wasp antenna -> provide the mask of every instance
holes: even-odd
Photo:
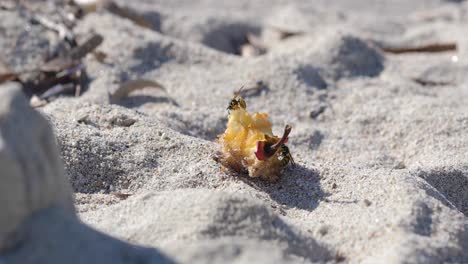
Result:
[[[235,92],[234,93],[234,97],[236,97],[240,96],[240,95],[242,91],[245,87],[245,85],[243,85]]]

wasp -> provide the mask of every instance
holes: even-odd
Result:
[[[230,111],[241,108],[244,109],[246,109],[246,103],[245,101],[240,95],[244,87],[241,87],[238,91],[234,93],[234,97],[231,100],[227,108],[228,111]]]
[[[255,154],[259,160],[265,160],[273,156],[278,151],[278,159],[283,167],[287,165],[290,161],[293,165],[295,164],[289,149],[285,144],[288,140],[288,137],[292,129],[291,125],[286,125],[283,136],[279,139],[276,137],[272,137],[265,135],[267,141],[257,141],[257,150]]]
[[[282,166],[286,166],[290,161],[293,166],[295,165],[295,164],[294,160],[291,154],[289,149],[286,145],[282,145],[279,151],[279,155],[278,159],[280,160]]]

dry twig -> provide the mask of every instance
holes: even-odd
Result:
[[[130,8],[120,6],[114,2],[111,1],[105,5],[105,8],[110,12],[114,14],[128,19],[140,26],[151,29],[153,28],[151,23],[147,20],[140,14],[136,11]]]
[[[456,51],[457,47],[456,43],[436,43],[434,44],[429,44],[417,46],[413,46],[389,47],[384,47],[381,49],[385,52],[396,54],[408,53],[421,52],[427,52],[434,53],[439,52]]]

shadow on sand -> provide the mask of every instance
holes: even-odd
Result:
[[[160,263],[171,264],[176,262],[168,257],[158,250],[154,248],[149,248],[130,244],[104,234],[80,222],[76,216],[65,213],[62,209],[56,208],[50,208],[41,211],[33,215],[24,224],[22,230],[27,230],[27,238],[17,246],[6,254],[0,255],[0,263],[44,264],[69,263],[67,264],[90,263],[111,263],[115,264],[134,263]]]
[[[287,167],[283,172],[282,176],[278,182],[271,183],[260,180],[241,177],[243,181],[254,188],[262,191],[268,194],[271,199],[280,204],[288,207],[311,211],[317,207],[320,201],[324,199],[327,195],[321,188],[319,172],[315,170],[307,168],[301,165],[297,164],[296,165]]]

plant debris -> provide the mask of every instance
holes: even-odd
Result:
[[[75,87],[73,83],[60,84],[60,83],[55,85],[39,96],[39,99],[44,100],[46,100],[52,97],[62,94],[74,94]]]
[[[106,10],[113,14],[130,20],[139,26],[147,28],[152,29],[153,27],[152,23],[147,20],[140,12],[129,7],[122,6],[113,1],[107,0],[74,0],[75,3],[82,8],[85,13],[89,13],[94,12],[98,10]]]
[[[423,86],[441,86],[454,85],[454,83],[452,82],[437,81],[433,81],[422,78],[413,78],[412,80],[417,83]]]
[[[68,70],[78,65],[81,59],[85,57],[88,53],[92,52],[95,48],[101,44],[103,40],[102,36],[98,34],[94,34],[82,44],[73,48],[65,55],[57,57],[49,61],[41,67],[41,71],[48,72],[58,72],[64,70]]]
[[[59,34],[60,38],[64,39],[74,44],[75,42],[75,36],[73,32],[63,24],[60,24],[51,20],[45,16],[37,14],[32,16],[31,16],[30,20],[34,23],[38,23],[49,29],[53,30]]]
[[[422,52],[435,53],[439,52],[456,51],[457,47],[456,43],[433,43],[435,44],[430,44],[415,46],[390,47],[381,47],[384,52],[396,54],[409,53]]]
[[[140,14],[135,10],[132,9],[128,7],[119,6],[119,5],[112,1],[111,1],[105,5],[105,8],[110,12],[121,17],[126,18],[132,21],[139,26],[151,29],[153,28],[152,24]]]
[[[54,3],[55,8],[52,10],[42,1],[2,1],[0,8],[15,12],[33,25],[38,25],[46,30],[53,32],[58,36],[58,43],[53,43],[49,53],[45,56],[42,64],[28,68],[28,69],[12,71],[6,61],[0,60],[0,83],[13,80],[20,82],[23,86],[23,90],[30,98],[31,104],[35,107],[42,106],[57,97],[65,95],[72,96],[80,96],[86,89],[89,82],[86,71],[86,65],[83,60],[87,54],[92,53],[103,41],[103,36],[91,32],[80,37],[88,37],[86,40],[80,43],[78,36],[72,31],[77,21],[84,13],[81,7],[77,5],[72,1],[66,1],[59,3]]]
[[[145,88],[149,88],[149,87],[158,89],[163,90],[165,93],[166,91],[165,87],[157,82],[151,80],[141,79],[137,79],[135,80],[131,80],[127,82],[120,84],[120,85],[114,92],[109,95],[109,99],[111,103],[116,103],[128,96],[131,92]]]
[[[83,43],[69,50],[66,54],[58,56],[48,61],[38,69],[38,80],[34,83],[24,83],[23,87],[28,90],[31,94],[40,94],[39,98],[43,100],[62,95],[72,95],[79,96],[85,88],[87,81],[86,67],[82,60],[86,55],[94,50],[97,46],[101,44],[103,40],[102,36],[94,33],[90,38]]]
[[[279,29],[277,28],[276,30],[278,34],[278,38],[281,40],[283,40],[291,37],[303,35],[305,33],[301,32],[296,32],[290,31]]]

